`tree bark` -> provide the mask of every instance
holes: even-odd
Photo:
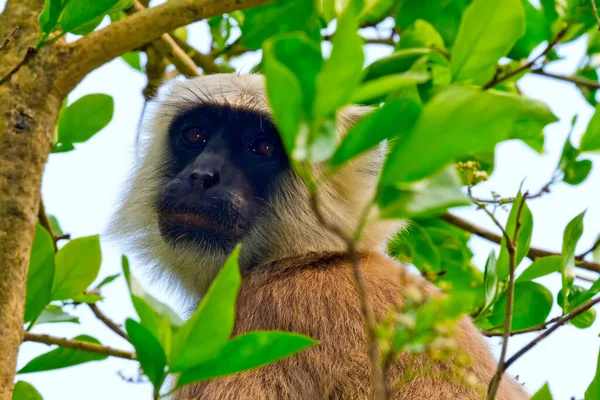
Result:
[[[48,50],[37,54],[5,83],[0,86],[0,382],[0,400],[11,400],[18,350],[22,337],[26,276],[40,198],[40,186],[42,173],[51,145],[51,141],[60,104],[60,95],[53,89],[52,78],[56,56]],[[18,26],[18,32],[0,53],[0,77],[4,77],[8,72],[22,61],[29,48],[35,46],[39,32],[37,19],[43,4],[43,0],[13,1],[7,3],[5,11],[0,17],[0,37],[2,41]]]
[[[40,188],[43,169],[51,149],[53,133],[63,98],[91,71],[118,56],[155,39],[164,33],[206,17],[267,3],[274,0],[182,0],[172,1],[152,9],[147,9],[68,45],[62,39],[35,52],[34,48],[39,36],[38,18],[44,4],[44,0],[9,0],[0,16],[0,44],[10,37],[10,42],[0,50],[0,400],[11,400],[18,348],[22,340],[23,319],[27,272],[40,199]],[[15,36],[10,34],[19,26]],[[19,70],[10,72],[20,65]]]

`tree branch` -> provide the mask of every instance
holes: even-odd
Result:
[[[61,347],[69,348],[104,355],[133,360],[137,360],[136,353],[117,349],[89,342],[56,337],[44,334],[35,334],[28,332],[24,332],[23,342],[29,341],[30,342],[34,342],[43,343],[49,345],[57,345]]]
[[[185,41],[173,35],[173,39],[177,44],[180,47],[187,53],[197,66],[199,66],[206,73],[217,73],[221,72],[220,67],[215,63],[214,58],[209,55],[204,54],[200,52],[194,48]]]
[[[575,84],[578,86],[582,86],[591,89],[595,90],[596,89],[600,89],[600,84],[597,82],[589,79],[572,76],[567,76],[559,75],[548,72],[546,72],[541,69],[533,69],[531,73],[542,76],[544,76],[559,80],[570,82]]]
[[[70,61],[64,64],[71,66],[65,69],[61,78],[66,87],[71,87],[82,79],[88,73],[120,55],[139,47],[158,38],[163,34],[196,21],[236,10],[241,10],[272,2],[274,0],[173,0],[154,7],[143,10],[92,33],[68,45],[70,53]]]
[[[88,303],[89,307],[96,317],[101,321],[110,329],[118,335],[122,337],[129,342],[129,338],[127,334],[118,324],[113,321],[108,317],[99,309],[95,303]]]
[[[23,58],[14,68],[9,71],[7,75],[0,79],[0,85],[4,84],[6,82],[16,73],[24,66],[28,64],[32,57],[36,54],[37,54],[37,50],[33,47],[29,47],[26,52],[25,56]]]
[[[201,76],[195,63],[176,43],[168,33],[163,33],[158,40],[151,42],[163,56],[170,60],[173,65],[183,74],[188,77]],[[133,7],[129,9],[128,14],[132,15],[137,12],[140,12],[146,9],[140,2],[136,0],[133,4]]]
[[[537,62],[541,59],[546,57],[554,47],[562,38],[566,33],[569,26],[568,24],[565,24],[561,30],[557,34],[554,39],[550,42],[542,53],[534,58],[530,61],[520,67],[506,73],[502,75],[497,75],[487,84],[482,88],[485,90],[489,89],[511,77],[516,75],[526,70],[531,68]]]
[[[195,77],[203,75],[198,70],[197,66],[193,60],[180,48],[169,34],[163,34],[160,38],[152,43],[152,44],[162,56],[166,57],[176,68],[179,72],[187,77]]]
[[[475,225],[470,222],[451,214],[444,214],[440,219],[475,235],[497,244],[501,244],[502,238],[501,236]],[[595,272],[600,273],[600,264],[583,260],[583,255],[579,255],[574,258],[579,262],[576,267]],[[527,257],[534,261],[538,258],[559,255],[561,254],[542,249],[534,248],[530,248]]]
[[[595,305],[600,302],[600,296],[583,304],[573,310],[569,313],[559,318],[555,324],[521,349],[510,358],[505,364],[505,370],[520,357],[544,339],[546,338],[560,327],[564,325],[568,322],[589,309]]]

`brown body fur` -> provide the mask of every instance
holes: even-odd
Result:
[[[285,330],[303,333],[319,340],[319,345],[272,365],[237,375],[188,386],[178,393],[177,400],[199,399],[216,400],[277,399],[371,399],[371,376],[362,316],[351,265],[339,254],[309,256],[275,262],[250,271],[244,276],[238,299],[235,334],[253,330]],[[459,382],[440,377],[440,373],[448,371],[448,365],[440,362],[430,363],[422,356],[403,355],[393,366],[388,377],[390,386],[404,377],[402,373],[414,371],[415,367],[424,366],[428,373],[412,378],[392,393],[392,398],[400,400],[481,399],[485,394]],[[418,277],[413,276],[381,254],[373,253],[362,256],[362,264],[370,300],[378,319],[382,318],[391,308],[402,303],[403,282],[418,281],[420,285],[429,285]],[[496,363],[489,351],[487,344],[468,318],[459,321],[457,338],[459,352],[469,355],[472,365],[471,371],[485,390],[496,368]],[[498,400],[528,399],[521,385],[505,376],[497,396]]]
[[[244,275],[238,300],[235,334],[257,329],[275,329],[304,333],[319,340],[319,345],[273,365],[237,375],[186,387],[175,396],[177,400],[202,399],[370,399],[371,377],[362,316],[351,266],[342,256],[346,245],[318,222],[309,204],[307,190],[298,176],[290,171],[283,174],[257,222],[242,240],[240,267]],[[204,246],[167,244],[159,233],[155,203],[157,194],[166,183],[163,171],[169,123],[179,114],[189,108],[208,103],[269,114],[263,79],[260,75],[215,74],[175,84],[154,109],[154,116],[146,125],[150,135],[143,160],[138,166],[112,228],[113,233],[126,240],[127,247],[164,274],[159,276],[178,286],[196,302],[201,298],[225,261],[227,254]],[[360,213],[373,197],[384,150],[380,147],[354,159],[326,180],[319,183],[319,206],[325,219],[349,231],[356,227]],[[420,277],[412,276],[383,254],[386,241],[403,223],[384,221],[374,221],[371,217],[359,244],[371,303],[378,318],[402,302],[403,282],[414,281],[430,294],[436,290]],[[448,364],[434,363],[430,371],[421,372],[420,367],[431,364],[422,356],[416,359],[403,354],[390,370],[390,382],[394,382],[410,373],[416,376],[395,392],[395,399],[480,399],[483,395],[452,380],[435,378],[450,368]],[[487,385],[497,366],[483,338],[467,318],[460,322],[456,339],[460,348],[472,361],[472,372],[483,386]],[[497,398],[503,400],[528,398],[520,385],[505,376]],[[364,107],[348,107],[337,115],[341,134],[367,111]]]

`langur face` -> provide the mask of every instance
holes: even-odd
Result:
[[[268,200],[272,186],[277,179],[289,166],[279,135],[266,116],[247,110],[238,110],[225,106],[203,104],[186,111],[173,120],[169,128],[167,157],[164,168],[167,183],[158,196],[156,205],[159,217],[160,234],[167,243],[189,242],[213,247],[228,252],[244,237],[260,214]]]

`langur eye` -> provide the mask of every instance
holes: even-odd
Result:
[[[276,151],[276,146],[274,142],[265,137],[259,137],[254,139],[249,143],[246,146],[247,151],[258,156],[265,157],[270,157],[274,155]]]
[[[181,134],[182,139],[183,138],[184,142],[190,145],[195,146],[200,146],[206,144],[208,140],[208,133],[202,128],[193,126],[182,129]]]

